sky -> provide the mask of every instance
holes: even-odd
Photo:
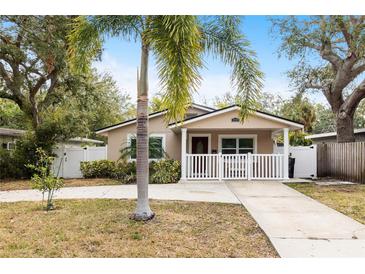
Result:
[[[279,58],[277,52],[280,43],[279,39],[274,39],[270,32],[271,28],[271,23],[268,16],[246,16],[242,18],[241,29],[251,43],[251,48],[256,52],[258,60],[260,64],[260,68],[265,74],[263,91],[278,94],[284,98],[290,98],[294,93],[293,88],[289,86],[289,80],[286,76],[286,72],[295,66],[295,61],[291,61],[284,57]],[[140,47],[138,43],[124,41],[117,38],[109,38],[104,45],[104,51],[102,57],[102,61],[94,64],[98,71],[110,73],[116,81],[121,92],[130,94],[134,101],[136,98],[136,74],[140,59]],[[194,96],[194,102],[199,103],[206,102],[211,105],[215,96],[221,96],[228,91],[233,91],[230,85],[230,68],[226,66],[220,61],[208,56],[205,59],[205,68],[201,71],[202,75],[202,82],[198,91]],[[153,60],[151,61],[149,71],[149,89],[151,97],[160,90]],[[322,100],[319,95],[319,100]]]

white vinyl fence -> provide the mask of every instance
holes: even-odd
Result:
[[[309,146],[289,146],[289,155],[295,159],[294,172],[294,178],[317,178],[317,145],[313,145]],[[283,153],[283,147],[274,147],[274,153]]]
[[[80,168],[80,163],[83,161],[88,161],[103,160],[107,159],[107,146],[99,147],[90,147],[61,147],[54,150],[54,152],[57,156],[52,167],[54,175],[65,178],[82,178],[82,174]]]
[[[186,175],[187,180],[212,180],[216,179],[221,180],[250,179],[283,179],[284,177],[283,163],[284,155],[282,154],[250,154],[187,154],[186,164],[187,162]]]

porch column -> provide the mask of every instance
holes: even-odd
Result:
[[[289,128],[285,128],[283,129],[284,137],[284,159],[283,163],[284,167],[284,179],[289,179],[289,172],[288,174],[289,168],[288,166],[289,162]]]
[[[187,134],[187,128],[181,128],[181,178],[180,180],[181,182],[186,181],[186,152]]]

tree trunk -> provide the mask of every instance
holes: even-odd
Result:
[[[337,142],[339,143],[350,142],[354,142],[355,140],[353,124],[353,118],[354,114],[352,113],[349,114],[348,112],[341,110],[336,114],[336,118],[337,138]]]
[[[149,170],[149,146],[148,123],[148,61],[149,49],[147,45],[142,42],[141,64],[140,75],[138,80],[137,91],[138,92],[137,99],[137,146],[136,150],[137,154],[136,170],[137,174],[137,191],[138,193],[137,206],[135,211],[131,218],[139,221],[141,220],[146,221],[152,219],[155,215],[151,210],[149,206],[148,192]]]

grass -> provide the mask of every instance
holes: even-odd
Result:
[[[65,179],[64,182],[65,183],[64,187],[90,186],[111,185],[117,185],[122,184],[116,180],[108,179]],[[18,190],[31,189],[31,185],[30,180],[0,180],[0,191]]]
[[[216,203],[164,201],[153,200],[150,205],[157,215],[152,221],[144,223],[132,221],[128,217],[135,207],[135,201],[127,200],[90,199],[88,200],[57,200],[55,204],[57,209],[47,213],[41,209],[41,203],[35,202],[0,203],[0,257],[277,257],[278,255],[262,231],[246,210],[239,205]]]
[[[306,195],[311,197],[332,208],[364,224],[365,224],[365,185],[333,185],[327,186],[317,185],[313,183],[302,183],[298,184],[289,184],[287,185],[301,192]]]

